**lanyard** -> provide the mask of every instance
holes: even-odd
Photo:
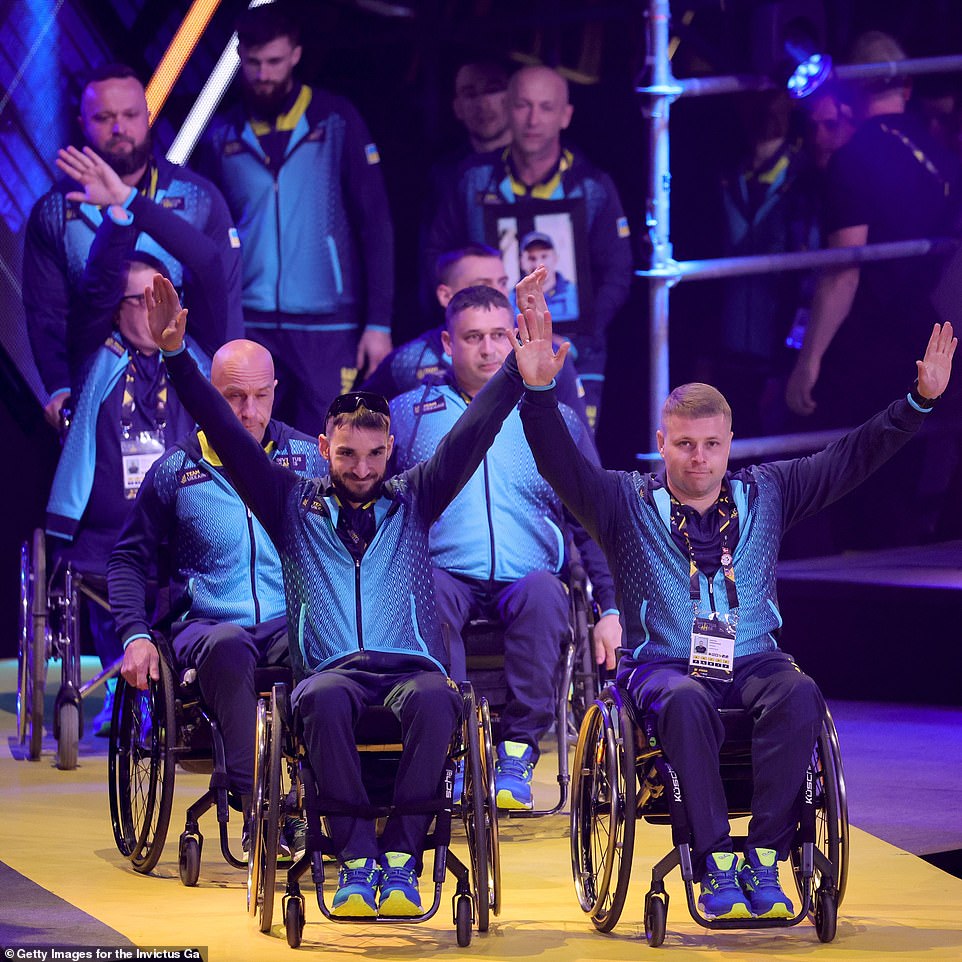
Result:
[[[133,414],[137,406],[135,394],[136,370],[134,358],[131,357],[126,369],[121,414],[121,426],[124,439],[129,437],[132,428]],[[167,420],[168,387],[166,370],[162,362],[159,367],[154,418],[156,428],[161,431],[165,428]]]
[[[719,534],[721,538],[721,550],[720,565],[723,571],[729,609],[733,610],[739,606],[733,562],[731,538],[737,529],[738,511],[731,497],[730,487],[726,481],[723,486],[715,506],[719,516]],[[688,531],[688,520],[683,510],[683,505],[669,492],[671,503],[670,521],[672,534],[679,536],[684,540],[689,558],[690,599],[694,601],[700,600],[701,594],[698,578],[699,571]]]

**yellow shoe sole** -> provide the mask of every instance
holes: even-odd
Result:
[[[498,791],[496,798],[496,805],[498,809],[513,810],[531,810],[533,807],[533,802],[529,803],[520,802],[507,790],[503,790]]]
[[[382,897],[379,907],[379,915],[387,917],[413,917],[423,915],[423,910],[420,904],[412,903],[399,889],[388,893],[387,897]]]
[[[331,915],[338,917],[365,918],[369,917],[372,918],[376,917],[377,913],[376,909],[372,906],[359,894],[352,894],[341,904],[331,909]]]

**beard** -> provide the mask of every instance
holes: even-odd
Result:
[[[149,130],[144,140],[139,144],[133,144],[128,151],[111,150],[111,144],[130,143],[128,138],[117,138],[110,141],[100,153],[102,157],[120,177],[127,176],[136,172],[147,165],[150,159],[152,148]]]
[[[361,504],[377,498],[385,476],[380,475],[361,484],[353,480],[346,480],[343,474],[331,472],[331,481],[338,494],[342,499],[352,503]]]
[[[245,82],[242,88],[243,101],[248,114],[258,119],[273,120],[282,112],[289,96],[291,87],[278,83],[264,84],[262,90],[256,90]]]

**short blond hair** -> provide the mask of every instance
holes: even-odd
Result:
[[[732,421],[732,414],[730,406],[723,394],[711,385],[699,382],[691,382],[675,388],[668,396],[663,404],[661,416],[661,426],[664,430],[665,419],[673,416],[691,419],[706,418],[723,415],[730,429]]]

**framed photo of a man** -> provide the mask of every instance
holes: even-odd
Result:
[[[545,293],[552,320],[562,335],[590,330],[590,280],[583,201],[576,198],[559,201],[526,201],[522,204],[485,204],[485,230],[487,243],[500,251],[505,265],[514,309],[513,287],[521,279],[542,263],[549,270]]]

